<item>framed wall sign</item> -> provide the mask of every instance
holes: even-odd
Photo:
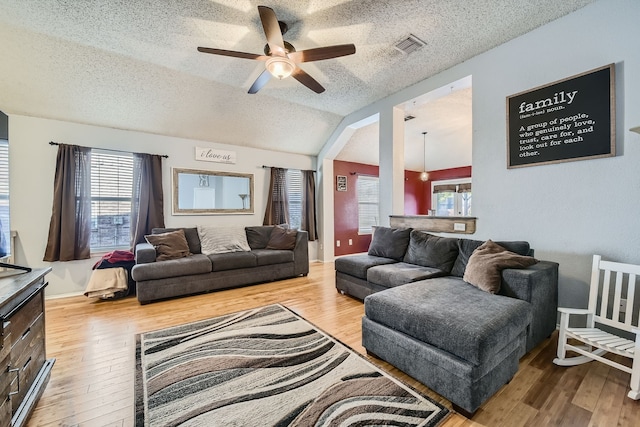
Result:
[[[578,160],[615,156],[615,100],[614,63],[587,72],[507,97],[507,168],[513,168]]]
[[[339,191],[346,192],[347,190],[347,176],[336,175],[336,190]]]

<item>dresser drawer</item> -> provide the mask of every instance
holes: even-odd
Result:
[[[4,394],[0,396],[0,427],[9,427],[11,422],[12,412],[12,405],[10,399]]]
[[[4,357],[6,358],[0,359],[0,367],[2,368],[0,372],[0,402],[8,396],[9,390],[12,380],[16,377],[16,373],[9,373],[9,367],[10,361],[9,357]]]
[[[11,333],[9,329],[9,322],[5,323],[3,339],[0,343],[0,360],[3,360],[10,352],[12,346],[11,337]],[[0,367],[1,369],[1,364]]]
[[[44,343],[44,315],[42,312],[35,320],[34,322],[24,329],[22,333],[15,342],[11,350],[11,368],[22,366],[32,352],[33,348],[40,346]]]
[[[7,328],[12,336],[12,347],[20,339],[22,335],[27,329],[43,312],[43,292],[40,292],[35,296],[17,312],[8,319],[10,323]],[[6,328],[4,333],[7,333]]]
[[[12,367],[12,369],[19,369],[19,387],[16,387],[15,381],[12,385],[11,392],[16,394],[11,396],[12,401],[21,402],[24,398],[27,392],[31,386],[39,371],[45,362],[44,345],[44,341],[40,340],[39,345],[33,348],[33,351],[27,355],[27,357],[20,359],[20,364]],[[13,410],[17,409],[17,404]]]

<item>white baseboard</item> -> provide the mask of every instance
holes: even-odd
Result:
[[[51,295],[46,295],[46,290],[45,292],[45,300],[49,300],[65,298],[71,297],[84,296],[84,292],[77,292],[61,294]]]

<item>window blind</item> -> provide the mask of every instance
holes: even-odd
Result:
[[[302,217],[302,193],[303,189],[302,180],[302,171],[295,169],[287,169],[287,179],[289,203],[289,213],[290,227],[293,228],[300,229]]]
[[[368,234],[372,232],[372,227],[379,224],[378,218],[379,214],[379,181],[378,177],[363,176],[359,175],[356,181],[356,186],[358,205],[358,233]]]
[[[93,149],[91,153],[91,249],[105,249],[121,247],[128,247],[130,243],[130,223],[133,177],[133,158],[132,154],[105,152]]]
[[[5,253],[0,253],[0,256],[4,256],[9,255],[10,249],[10,225],[9,202],[9,175],[8,146],[8,141],[0,138],[0,219],[1,223],[0,232],[3,233],[3,240],[5,243],[4,247],[0,249],[1,252],[7,252]]]

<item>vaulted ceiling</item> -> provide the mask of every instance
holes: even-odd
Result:
[[[6,113],[33,116],[214,142],[312,155],[316,155],[343,117],[365,106],[590,3],[595,0],[383,0],[379,1],[317,0],[301,1],[205,0],[157,1],[0,0],[0,109]],[[300,65],[327,89],[318,95],[292,79],[272,80],[254,96],[246,92],[264,68],[263,62],[198,53],[197,46],[262,53],[265,38],[256,7],[260,4],[273,8],[278,18],[290,26],[285,38],[299,50],[354,42],[357,51],[355,55]],[[427,45],[407,56],[393,46],[412,33]]]

